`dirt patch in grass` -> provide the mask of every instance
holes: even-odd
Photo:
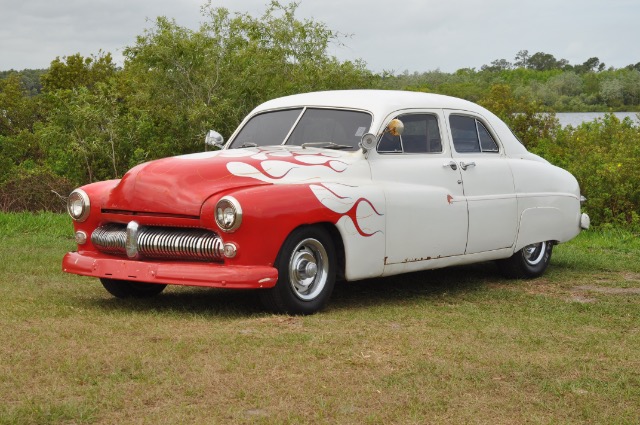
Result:
[[[578,293],[574,294],[572,294],[567,300],[571,302],[583,303],[584,304],[592,303],[597,302],[595,298],[588,297],[582,294]]]
[[[640,288],[628,288],[610,287],[591,285],[582,285],[575,287],[575,290],[582,291],[616,295],[640,295]]]

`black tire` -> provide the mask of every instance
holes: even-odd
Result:
[[[147,298],[155,296],[161,293],[166,288],[167,284],[162,284],[148,283],[114,279],[100,278],[100,280],[105,289],[112,295],[118,298]]]
[[[266,308],[277,313],[300,315],[312,314],[324,308],[329,300],[335,284],[337,265],[335,249],[332,239],[324,229],[315,226],[298,228],[291,233],[282,246],[276,260],[275,264],[279,274],[277,284],[272,288],[260,291],[260,297],[263,304]]]
[[[553,245],[552,241],[546,241],[525,246],[509,258],[497,261],[498,266],[502,274],[510,278],[533,278],[541,276],[547,268],[550,262]]]

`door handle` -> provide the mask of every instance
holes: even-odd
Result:
[[[467,168],[472,166],[475,167],[476,165],[476,163],[472,161],[473,162],[464,163],[466,162],[460,162],[460,167],[463,169],[461,170],[466,170]]]
[[[448,162],[443,164],[443,167],[449,167],[453,170],[457,170],[457,165],[455,161],[452,160]]]

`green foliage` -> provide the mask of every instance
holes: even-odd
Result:
[[[577,127],[555,128],[554,138],[543,138],[533,150],[553,163],[569,170],[579,181],[582,193],[588,198],[585,207],[595,225],[609,224],[627,226],[636,230],[640,228],[640,169],[636,166],[640,155],[640,126],[627,119],[621,121],[612,114],[607,114],[604,119],[581,124]]]
[[[29,162],[24,162],[19,166],[13,168],[11,174],[4,182],[0,183],[0,211],[16,212],[21,211],[50,211],[61,212],[65,210],[66,200],[60,194],[66,195],[73,189],[73,185],[64,177],[59,176],[45,168],[37,166]]]
[[[43,90],[47,92],[51,92],[62,89],[73,89],[79,87],[86,87],[91,89],[95,87],[97,83],[106,81],[113,77],[116,71],[116,68],[112,61],[111,54],[100,52],[98,56],[94,56],[85,58],[78,53],[64,58],[62,60],[58,57],[52,62],[48,71],[41,78]]]
[[[542,52],[538,52],[528,57],[528,68],[540,71],[556,69],[559,69],[563,67],[568,64],[568,61],[564,59],[558,60],[552,55],[547,53]]]
[[[604,69],[604,65],[596,58],[589,59],[584,64],[572,66],[565,60],[556,60],[553,56],[540,52],[530,56],[526,50],[519,52],[513,65],[504,59],[495,60],[489,65],[483,65],[480,70],[465,68],[450,74],[437,70],[420,73],[384,74],[378,85],[383,88],[413,90],[446,94],[477,102],[489,95],[492,86],[506,84],[514,94],[534,102],[556,112],[599,111],[619,110],[624,111],[640,110],[640,70],[631,65],[622,69]]]
[[[253,17],[247,14],[231,14],[227,9],[211,7],[211,2],[202,9],[205,21],[197,31],[187,29],[166,18],[158,18],[153,27],[137,38],[136,44],[124,50],[126,61],[123,76],[126,85],[135,88],[135,93],[127,99],[135,119],[128,122],[130,132],[136,140],[136,148],[145,152],[151,158],[201,150],[204,136],[208,130],[214,128],[228,137],[243,117],[258,104],[275,97],[301,92],[328,89],[363,87],[371,84],[372,77],[361,62],[340,62],[328,54],[329,44],[339,42],[339,35],[320,23],[308,20],[300,21],[295,16],[297,4],[282,5],[273,1],[262,17]]]
[[[42,144],[41,148],[46,157],[44,163],[58,175],[64,175],[76,182],[89,182],[119,177],[125,172],[128,164],[123,164],[121,144],[118,122],[119,114],[119,106],[112,89],[107,86],[100,86],[100,90],[93,94],[85,87],[80,87],[74,90],[62,89],[47,94],[45,100],[50,106],[50,114],[47,121],[36,128],[35,134]]]
[[[37,120],[38,108],[37,100],[30,96],[19,74],[13,73],[0,80],[0,136],[5,136],[16,135],[25,130],[30,131],[34,123]]]
[[[40,93],[42,86],[40,79],[43,74],[46,73],[46,69],[25,69],[21,71],[10,70],[8,71],[0,71],[0,80],[7,78],[12,75],[19,75],[20,78],[23,85],[30,96],[34,96]]]
[[[557,120],[555,114],[543,113],[541,107],[534,102],[530,102],[526,98],[514,96],[509,86],[502,84],[492,86],[488,95],[479,103],[494,113],[509,125],[512,130],[524,145],[529,149],[534,148],[537,144],[539,140],[550,138],[554,131],[559,125]]]

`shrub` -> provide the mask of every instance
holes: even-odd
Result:
[[[57,175],[45,168],[41,167],[30,168],[26,166],[14,167],[15,173],[6,180],[0,184],[0,211],[8,212],[31,211],[46,211],[61,212],[65,210],[67,194],[72,190],[74,185],[66,178]]]
[[[619,225],[628,226],[636,230],[640,228],[640,192],[638,183],[640,179],[640,170],[637,166],[637,162],[640,157],[640,127],[627,118],[621,121],[612,114],[608,114],[602,119],[584,123],[576,127],[557,128],[554,137],[541,140],[532,151],[546,158],[551,162],[568,170],[575,176],[580,184],[582,193],[588,198],[585,207],[595,225]]]

